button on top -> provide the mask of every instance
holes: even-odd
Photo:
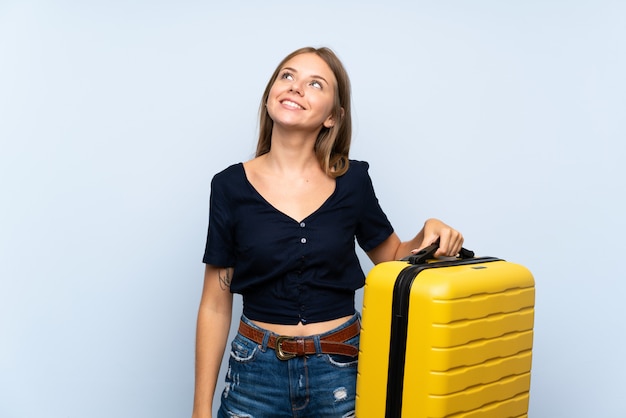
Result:
[[[305,222],[301,222],[300,225],[301,228],[304,228],[306,226]]]

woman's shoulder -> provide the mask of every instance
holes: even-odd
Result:
[[[239,162],[231,165],[227,167],[221,171],[215,174],[212,181],[213,186],[218,186],[224,184],[232,185],[234,183],[241,182],[244,178],[243,163]]]
[[[366,185],[371,181],[369,175],[369,163],[365,161],[350,159],[348,169],[345,173],[336,179],[342,189],[346,188],[350,190],[362,190],[362,187]]]
[[[349,165],[348,169],[344,175],[348,178],[361,178],[364,176],[368,176],[369,163],[365,161],[349,159]]]
[[[369,167],[369,163],[367,161],[350,159],[349,162],[349,171],[351,168],[355,168],[355,170],[360,171],[367,171]]]

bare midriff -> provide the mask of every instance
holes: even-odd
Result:
[[[299,323],[295,325],[287,325],[267,323],[258,321],[252,321],[255,325],[279,335],[285,336],[304,337],[321,334],[333,330],[352,318],[352,315],[328,321],[306,324]]]

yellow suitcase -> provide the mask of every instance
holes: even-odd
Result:
[[[356,418],[428,417],[483,418],[528,417],[535,292],[533,275],[525,267],[493,257],[474,257],[471,251],[463,249],[459,258],[434,261],[430,259],[437,248],[436,244],[405,260],[382,263],[374,267],[366,278],[362,314],[362,325],[357,382]]]

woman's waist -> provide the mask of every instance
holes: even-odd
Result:
[[[356,311],[353,315],[335,319],[298,327],[294,325],[287,325],[262,322],[258,323],[242,315],[238,332],[241,336],[259,344],[263,349],[270,348],[276,351],[277,357],[281,360],[288,360],[294,357],[318,354],[334,354],[354,357],[358,356],[358,338],[360,334],[360,314]]]

